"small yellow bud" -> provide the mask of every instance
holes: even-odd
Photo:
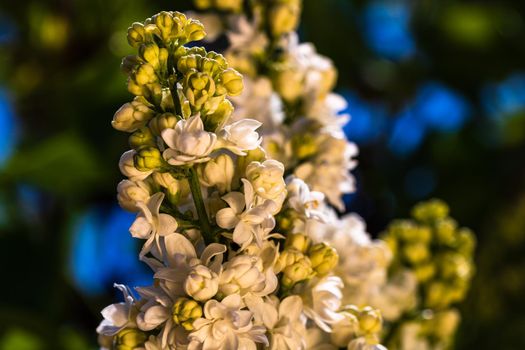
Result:
[[[427,245],[422,243],[410,243],[405,245],[402,249],[403,255],[407,260],[410,263],[414,264],[418,264],[426,260],[430,257],[430,253],[429,249]]]
[[[138,329],[124,328],[115,335],[114,342],[114,349],[119,350],[132,350],[139,347],[143,345],[147,338],[146,334]]]
[[[204,10],[210,8],[212,5],[212,0],[194,0],[194,5],[199,9]]]
[[[435,274],[436,270],[435,265],[431,263],[428,263],[415,267],[414,272],[416,277],[418,281],[422,283],[426,282],[432,278]]]
[[[228,68],[221,73],[220,79],[220,83],[227,91],[228,95],[232,96],[236,96],[240,94],[244,88],[242,75],[232,68]]]
[[[311,243],[311,239],[307,236],[303,234],[299,233],[291,233],[287,235],[285,245],[285,249],[295,249],[303,253],[306,253],[310,247]]]
[[[203,39],[206,35],[206,33],[202,24],[198,21],[192,19],[185,27],[184,29],[186,38],[186,42],[198,41]]]
[[[150,108],[136,98],[133,102],[124,104],[115,114],[112,122],[112,126],[116,129],[121,131],[132,132],[145,125],[146,122],[153,117],[154,113]]]
[[[319,275],[322,276],[326,275],[334,269],[338,262],[339,257],[336,250],[332,247],[324,243],[320,243],[313,246],[309,249],[308,256],[310,259],[313,270]]]
[[[159,168],[164,164],[164,160],[162,157],[161,153],[157,148],[153,147],[146,146],[139,149],[134,156],[134,164],[136,168],[140,171],[146,171],[155,170]]]
[[[134,79],[137,85],[143,85],[156,82],[157,78],[154,67],[151,65],[147,63],[146,63],[139,66],[134,75]]]
[[[303,281],[312,277],[313,271],[309,258],[299,251],[292,249],[287,249],[282,252],[277,261],[275,267],[275,271],[284,273],[281,280],[283,287],[290,288],[297,283]]]
[[[229,100],[220,98],[220,102],[213,113],[205,116],[204,119],[205,129],[213,131],[223,126],[226,121],[230,118],[233,112],[234,108],[232,104]]]
[[[446,203],[437,199],[432,200],[420,203],[415,206],[412,211],[412,216],[417,220],[426,223],[431,223],[438,220],[443,219],[447,217],[449,213],[449,209]]]
[[[450,218],[446,218],[440,220],[436,222],[435,227],[435,233],[438,243],[443,244],[449,245],[453,243],[456,235],[457,225],[456,221]]]
[[[283,99],[287,102],[294,102],[300,97],[303,92],[304,87],[303,80],[304,78],[303,73],[298,70],[294,69],[290,67],[283,67],[278,69],[273,76],[273,83],[275,89]]]
[[[189,331],[193,330],[193,322],[197,319],[202,317],[203,313],[202,308],[195,300],[183,297],[179,297],[176,301],[173,306],[172,311],[172,317],[175,324],[180,325],[185,329]]]
[[[364,307],[361,311],[359,315],[359,326],[361,331],[367,334],[375,334],[380,332],[382,328],[382,318],[381,314],[379,310],[368,307]]]
[[[447,286],[443,283],[438,281],[434,281],[428,285],[425,295],[425,306],[429,308],[441,308],[446,306],[450,303],[447,299],[448,290]]]
[[[148,127],[143,127],[131,134],[128,140],[131,149],[138,149],[144,146],[155,146],[156,144],[155,136],[152,133]]]
[[[299,21],[300,13],[301,9],[299,1],[294,0],[292,1],[286,1],[276,4],[270,8],[269,19],[270,29],[273,36],[277,37],[290,32],[294,30],[297,26]]]
[[[171,113],[165,113],[157,116],[152,119],[151,120],[148,125],[154,135],[159,136],[160,136],[162,131],[169,128],[174,128],[178,120],[176,116]]]
[[[130,46],[134,47],[138,47],[143,43],[146,41],[146,35],[143,24],[138,22],[134,22],[128,29],[127,34],[127,39]]]
[[[305,159],[316,154],[318,150],[317,142],[314,135],[305,133],[303,134],[299,134],[295,135],[292,139],[292,147],[294,154],[300,159]]]

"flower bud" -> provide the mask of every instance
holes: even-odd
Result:
[[[153,181],[161,187],[165,188],[167,192],[167,196],[169,201],[174,204],[179,202],[181,198],[187,197],[190,191],[188,181],[184,179],[180,180],[174,178],[169,172],[165,172],[161,173],[156,171],[153,175]]]
[[[138,212],[137,202],[142,202],[146,203],[150,197],[150,190],[146,183],[142,181],[138,181],[122,180],[117,187],[117,191],[118,193],[117,198],[119,203],[122,208],[131,212]]]
[[[138,101],[134,101],[130,103],[127,103],[120,107],[115,114],[113,118],[112,125],[115,129],[122,131],[128,132],[132,132],[143,126],[150,119],[154,116],[154,112],[148,107],[144,104]]]
[[[286,185],[283,178],[284,172],[284,168],[283,164],[275,160],[270,159],[263,162],[251,162],[246,169],[246,177],[253,187],[257,195],[265,199],[274,200],[279,206],[282,202],[281,196],[286,195]]]
[[[122,155],[119,162],[119,166],[121,173],[129,178],[134,181],[143,180],[149,176],[152,172],[151,170],[147,171],[141,171],[136,168],[134,162],[134,158],[137,152],[133,150],[129,150]]]
[[[225,122],[230,118],[233,112],[234,108],[232,104],[229,100],[225,99],[221,99],[219,103],[212,114],[207,114],[204,119],[205,129],[208,130],[214,131],[223,127]]]
[[[290,288],[298,282],[311,278],[313,274],[312,266],[309,258],[299,251],[292,249],[285,249],[281,254],[278,259],[275,266],[275,273],[282,272],[283,274],[281,281],[284,288]]]
[[[144,85],[157,82],[157,78],[154,67],[151,64],[145,63],[141,65],[140,65],[136,71],[132,74],[134,82],[138,85]]]
[[[436,270],[435,265],[432,263],[425,263],[425,264],[415,267],[414,272],[417,279],[420,283],[424,283],[431,279],[435,274]]]
[[[362,309],[359,316],[359,326],[361,331],[367,334],[376,334],[380,332],[382,328],[382,317],[380,311],[367,306]]]
[[[302,134],[304,133],[295,135],[292,139],[292,148],[295,156],[299,159],[305,159],[314,155],[318,152],[318,147],[315,138],[312,134]]]
[[[198,21],[194,20],[190,20],[188,24],[186,25],[184,29],[186,38],[186,42],[198,41],[203,39],[206,35],[206,33],[202,24]]]
[[[153,134],[157,136],[160,136],[163,130],[168,129],[173,129],[177,123],[178,119],[174,114],[170,113],[165,113],[155,117],[150,121],[148,125]]]
[[[198,170],[201,170],[201,175],[200,179],[202,184],[209,187],[213,186],[217,186],[217,188],[221,194],[231,191],[231,185],[235,170],[232,158],[226,154],[221,154],[216,158],[211,160],[204,165]]]
[[[171,13],[163,11],[154,16],[154,20],[155,24],[159,30],[163,41],[168,42],[176,36],[178,31],[178,27]]]
[[[449,302],[447,299],[448,289],[447,285],[442,282],[436,281],[430,283],[426,289],[425,298],[425,307],[431,308],[440,308],[448,306]]]
[[[228,95],[232,96],[236,96],[240,94],[244,88],[242,75],[232,68],[228,68],[221,73],[220,78],[220,82],[221,86],[225,88]]]
[[[288,67],[283,67],[276,72],[273,76],[273,81],[274,87],[277,92],[286,102],[294,102],[300,97],[303,92],[304,86],[304,76],[302,72],[296,69]]]
[[[203,265],[198,265],[193,267],[186,279],[184,284],[184,288],[187,294],[193,298],[198,301],[205,301],[211,298],[216,295],[218,290],[219,284],[219,279],[218,275],[207,267]]]
[[[269,21],[270,27],[271,32],[274,37],[278,37],[284,34],[288,33],[292,31],[297,27],[300,15],[301,8],[300,7],[300,2],[296,0],[289,0],[287,1],[283,1],[271,7],[270,12],[268,17]]]
[[[146,41],[146,35],[143,24],[138,22],[135,22],[128,28],[127,33],[127,38],[129,45],[136,48]]]
[[[456,221],[450,218],[446,218],[436,222],[435,227],[435,233],[438,243],[448,245],[452,244],[455,238],[457,227]]]
[[[410,243],[405,245],[402,249],[403,255],[408,262],[412,264],[418,264],[426,260],[430,257],[430,253],[429,249],[427,245],[422,243]]]
[[[132,350],[136,348],[141,347],[147,339],[146,334],[138,329],[124,328],[115,335],[114,342],[114,349],[119,350]]]
[[[175,324],[180,325],[185,329],[189,331],[193,330],[193,322],[197,319],[202,317],[203,313],[202,307],[194,300],[185,297],[181,297],[176,300],[173,306],[172,311],[172,317]]]
[[[128,140],[130,147],[134,149],[138,149],[145,146],[149,146],[154,147],[156,144],[155,136],[152,134],[151,130],[147,127],[143,127],[131,134]]]
[[[421,222],[428,223],[432,223],[438,220],[443,219],[447,217],[449,213],[449,209],[446,203],[440,200],[435,199],[429,201],[420,203],[415,206],[412,211],[412,216],[417,220]]]
[[[336,250],[332,247],[324,243],[320,243],[311,247],[309,250],[308,256],[310,259],[313,270],[320,276],[324,276],[333,270],[337,264],[339,257]]]
[[[164,165],[164,160],[161,153],[158,149],[154,147],[147,146],[139,149],[134,156],[134,164],[137,169],[144,172],[158,169]]]
[[[311,243],[311,239],[307,236],[303,234],[299,233],[291,233],[287,235],[285,245],[285,249],[294,249],[302,253],[306,253],[310,247]]]

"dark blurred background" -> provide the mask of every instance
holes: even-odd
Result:
[[[333,59],[340,72],[338,90],[348,101],[352,120],[347,127],[348,137],[359,145],[358,192],[346,198],[348,210],[360,213],[368,223],[370,232],[375,236],[394,218],[407,216],[410,207],[423,198],[438,197],[448,202],[456,219],[476,232],[479,244],[476,255],[477,273],[468,299],[461,308],[463,320],[456,342],[456,349],[524,349],[525,338],[525,1],[466,1],[444,0],[397,1],[305,0],[300,34],[303,41],[314,42],[319,52]],[[137,246],[126,231],[134,216],[119,209],[115,200],[116,186],[121,177],[117,165],[121,153],[126,150],[126,136],[110,128],[113,111],[131,99],[119,68],[121,58],[130,52],[125,37],[126,28],[134,21],[140,21],[161,10],[191,10],[190,1],[114,0],[8,0],[0,2],[0,261],[2,281],[0,291],[0,350],[96,349],[96,331],[101,308],[117,299],[112,282],[142,285],[151,282],[148,272],[137,260]]]

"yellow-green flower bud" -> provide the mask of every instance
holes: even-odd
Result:
[[[398,249],[399,245],[397,239],[392,235],[386,235],[382,237],[381,238],[387,245],[390,250],[394,256],[397,254]]]
[[[318,275],[323,276],[327,274],[333,270],[337,264],[339,257],[336,250],[332,247],[324,243],[320,243],[311,247],[308,253],[311,263],[313,269]]]
[[[152,18],[160,32],[161,39],[165,42],[169,42],[174,39],[180,32],[180,27],[179,23],[174,20],[172,13],[163,11],[156,15]]]
[[[206,36],[206,32],[205,32],[202,24],[198,21],[194,20],[190,20],[188,24],[185,27],[184,32],[185,30],[186,42],[198,41],[201,40]]]
[[[205,115],[203,121],[205,125],[206,130],[214,131],[223,126],[226,121],[230,118],[233,112],[234,108],[232,104],[229,100],[225,99],[221,99],[220,102],[213,113]]]
[[[299,233],[291,233],[287,235],[285,245],[285,249],[294,249],[303,253],[306,253],[310,247],[311,243],[311,239],[307,236],[303,234]]]
[[[172,313],[173,320],[175,324],[180,325],[185,329],[189,331],[193,330],[193,322],[197,319],[202,317],[203,313],[202,308],[195,300],[183,297],[177,299],[173,306]]]
[[[212,5],[212,0],[194,0],[194,4],[197,8],[202,10],[209,9]]]
[[[403,255],[408,262],[412,264],[418,264],[426,260],[430,257],[430,253],[429,249],[427,245],[423,243],[410,243],[405,245],[402,249]]]
[[[137,85],[143,85],[153,83],[157,81],[157,77],[153,66],[147,63],[140,65],[134,74],[134,79]]]
[[[292,146],[295,156],[300,159],[304,159],[312,156],[316,154],[318,150],[318,146],[314,135],[307,133],[309,134],[299,134],[295,135],[292,139]]]
[[[298,24],[301,10],[300,1],[294,0],[287,1],[282,1],[276,4],[270,8],[268,19],[269,19],[270,29],[273,36],[277,37],[295,30]]]
[[[425,295],[425,306],[429,308],[441,308],[446,307],[449,303],[449,297],[446,295],[449,294],[447,285],[442,282],[434,281],[428,285]]]
[[[154,112],[147,106],[136,98],[133,102],[124,104],[115,114],[112,123],[111,123],[114,128],[121,131],[132,132],[145,125],[145,123],[154,116]]]
[[[304,78],[303,73],[290,67],[285,66],[277,70],[273,76],[273,84],[275,89],[282,98],[287,102],[294,102],[300,97],[303,92],[304,87],[303,80]]]
[[[174,114],[170,113],[165,113],[155,117],[150,121],[148,125],[154,135],[160,136],[162,131],[170,128],[174,128],[178,120],[178,119]]]
[[[130,148],[134,149],[138,149],[144,146],[155,146],[156,144],[155,136],[152,133],[148,127],[142,127],[130,135],[128,142],[129,142]]]
[[[134,164],[136,168],[140,171],[146,171],[155,170],[159,168],[164,165],[164,160],[161,153],[158,148],[146,146],[141,148],[137,150],[136,154],[134,156]]]
[[[470,229],[463,228],[458,231],[456,241],[458,251],[465,256],[471,257],[476,244],[475,236]]]
[[[287,209],[283,212],[279,213],[279,214],[276,219],[277,223],[278,226],[280,231],[285,231],[285,232],[289,231],[293,228],[294,224],[299,217],[299,215],[295,210],[291,209]]]
[[[425,264],[415,267],[414,272],[416,277],[418,281],[422,283],[426,282],[432,278],[435,274],[436,270],[435,265],[431,263],[425,263]]]
[[[121,69],[123,73],[127,75],[131,75],[137,66],[139,66],[141,62],[139,57],[136,55],[129,55],[124,57],[121,63]]]
[[[448,245],[452,244],[454,242],[457,228],[457,224],[456,221],[450,218],[446,218],[436,222],[435,227],[435,233],[438,243]]]
[[[177,62],[177,70],[182,73],[185,74],[191,70],[192,69],[197,69],[199,63],[199,59],[200,57],[194,54],[189,54],[191,55],[185,55],[179,58]]]
[[[244,88],[242,75],[232,68],[228,68],[221,73],[219,83],[220,81],[220,86],[225,88],[228,95],[232,96],[236,96],[240,94]],[[217,91],[220,93],[223,91]]]
[[[114,342],[114,349],[119,350],[132,350],[139,347],[143,345],[147,339],[146,334],[138,329],[124,328],[115,335]]]
[[[166,48],[160,48],[154,43],[147,44],[141,45],[139,52],[142,59],[148,63],[156,70],[165,69],[167,63],[168,55],[169,54]]]
[[[127,33],[127,39],[130,46],[135,47],[139,47],[142,43],[146,42],[146,35],[143,24],[138,22],[135,22],[128,28]]]
[[[311,264],[310,259],[302,253],[293,249],[285,249],[280,255],[275,265],[275,271],[283,273],[281,281],[284,288],[290,288],[297,283],[303,281],[312,277],[313,271]]]
[[[380,332],[382,328],[382,317],[380,311],[371,307],[367,306],[362,309],[358,317],[359,321],[359,326],[362,333],[369,334],[376,334]]]
[[[412,216],[417,220],[426,223],[431,223],[438,220],[443,219],[447,217],[449,213],[449,209],[446,203],[437,199],[432,200],[420,203],[415,206],[412,211]]]

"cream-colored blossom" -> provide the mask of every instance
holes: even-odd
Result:
[[[164,151],[163,156],[169,164],[176,165],[181,165],[205,162],[209,160],[209,155],[214,149],[217,137],[214,133],[205,131],[204,126],[199,113],[187,119],[178,121],[174,129],[166,129],[162,131],[162,138],[169,148]]]

